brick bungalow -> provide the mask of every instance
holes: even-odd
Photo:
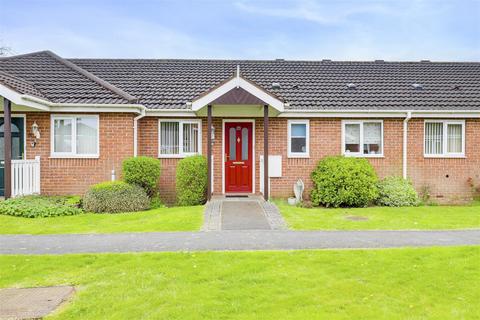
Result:
[[[0,59],[0,93],[4,115],[1,119],[0,146],[5,165],[0,170],[1,191],[6,197],[39,192],[43,194],[81,194],[92,184],[120,177],[122,159],[136,155],[161,158],[163,170],[159,187],[162,198],[171,203],[175,198],[175,168],[180,158],[197,153],[207,156],[212,179],[209,188],[212,194],[245,193],[268,194],[272,197],[291,197],[293,183],[300,178],[305,182],[307,196],[312,186],[310,173],[321,158],[330,155],[365,157],[372,163],[380,177],[393,175],[411,178],[418,191],[429,192],[433,200],[444,202],[458,202],[470,199],[474,193],[473,185],[480,185],[480,63],[428,62],[336,62],[328,60],[316,61],[181,60],[127,59],[64,59],[47,50]]]

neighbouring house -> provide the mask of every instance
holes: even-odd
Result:
[[[294,182],[301,178],[305,182],[307,196],[312,186],[310,174],[322,156],[337,155],[368,158],[381,177],[392,175],[409,177],[419,191],[428,191],[434,201],[465,201],[473,196],[472,184],[480,185],[480,62],[385,62],[287,61],[282,59],[267,61],[232,60],[124,59],[64,59],[48,51],[0,58],[0,93],[4,115],[1,124],[0,152],[6,168],[0,170],[1,191],[13,196],[40,192],[44,194],[81,194],[92,184],[121,176],[121,161],[127,157],[142,155],[160,158],[163,166],[160,186],[160,195],[169,203],[175,200],[175,168],[180,158],[195,154],[207,155],[211,177],[208,194],[251,193],[282,197],[292,196]],[[11,147],[5,142],[12,139]]]

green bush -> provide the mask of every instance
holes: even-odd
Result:
[[[314,205],[323,205],[327,207],[364,207],[372,203],[378,196],[377,184],[378,180],[375,172],[372,166],[366,159],[336,156],[337,157],[327,157],[321,160],[311,175],[314,185],[311,195],[311,200]]]
[[[80,197],[50,196],[26,196],[24,197],[13,198],[0,202],[0,214],[31,218],[62,216],[76,215],[84,212],[79,207],[80,201]]]
[[[120,181],[110,181],[97,184],[93,186],[88,190],[83,199],[83,207],[85,211],[100,213],[110,213],[129,212],[140,211],[148,209],[150,205],[150,200],[145,191],[140,186]]]
[[[125,182],[138,185],[144,189],[149,197],[154,196],[157,192],[157,188],[161,172],[161,165],[159,160],[154,158],[141,156],[142,157],[135,157],[129,158],[124,160],[122,165],[123,173],[123,178]]]
[[[387,177],[378,183],[379,195],[377,202],[379,205],[396,207],[405,206],[414,206],[419,205],[419,198],[417,193],[410,180],[403,179],[402,177]]]
[[[176,172],[176,187],[177,201],[178,205],[186,206],[203,204],[206,200],[207,178],[207,162],[205,157],[201,156],[190,156],[192,157],[187,157],[179,161]]]

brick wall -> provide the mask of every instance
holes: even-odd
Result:
[[[465,120],[465,158],[424,158],[423,153],[424,120],[418,119],[412,119],[409,124],[408,166],[408,174],[412,179],[417,189],[421,190],[426,186],[430,191],[431,199],[438,202],[463,202],[471,199],[473,193],[467,181],[470,176],[479,187],[480,183],[480,119]]]
[[[133,114],[100,114],[100,159],[50,159],[50,113],[27,113],[27,156],[32,159],[37,155],[41,156],[42,193],[51,194],[82,194],[89,185],[110,179],[111,170],[115,169],[119,177],[121,170],[121,161],[125,158],[133,155]],[[409,124],[409,142],[408,173],[418,190],[428,187],[433,200],[444,202],[451,201],[458,202],[471,198],[472,193],[467,181],[470,176],[480,185],[480,120],[466,120],[466,159],[429,159],[423,157],[423,119],[412,119]],[[299,177],[305,181],[307,198],[312,186],[310,174],[320,159],[329,155],[337,155],[341,153],[341,119],[330,119],[318,118],[310,119],[310,159],[287,158],[287,118],[270,118],[270,155],[282,155],[282,178],[271,178],[271,196],[276,197],[287,197],[293,195],[292,186]],[[384,158],[369,158],[380,177],[391,175],[402,176],[402,145],[403,119],[384,119]],[[139,155],[158,157],[158,117],[145,117],[139,121]],[[159,187],[161,196],[167,203],[175,202],[175,170],[179,159],[161,159],[162,173]],[[214,163],[214,193],[222,193],[222,118],[214,118],[215,140],[213,147]],[[263,118],[255,118],[255,191],[259,194],[260,180],[259,155],[263,155]],[[30,128],[35,120],[39,126],[42,136],[35,148],[30,145],[32,138]],[[207,151],[206,136],[206,119],[202,118],[202,149],[204,155]]]
[[[133,155],[133,122],[134,114],[124,113],[99,113],[100,139],[100,157],[96,159],[83,159],[79,158],[61,159],[50,158],[50,113],[27,113],[26,118],[26,150],[27,158],[32,159],[36,156],[41,156],[41,194],[83,194],[90,185],[111,179],[111,170],[115,170],[118,178],[120,176],[122,160]],[[35,147],[30,146],[33,139],[31,132],[31,127],[34,121],[38,124],[41,136]]]
[[[480,120],[466,120],[466,141],[467,147],[465,159],[427,159],[423,157],[423,120],[411,120],[409,127],[409,168],[408,172],[419,192],[425,186],[429,186],[432,199],[441,202],[453,201],[458,202],[470,198],[472,194],[466,180],[471,176],[480,184],[480,147]],[[270,118],[270,155],[282,155],[282,178],[271,178],[271,196],[276,197],[284,197],[293,196],[292,186],[299,177],[305,182],[307,199],[312,186],[310,174],[320,159],[329,155],[337,155],[341,153],[341,119],[325,118],[310,119],[310,159],[287,158],[287,119],[281,118]],[[381,178],[391,175],[402,176],[403,119],[384,119],[384,158],[368,158]],[[157,157],[158,153],[158,118],[152,117],[147,117],[140,120],[139,130],[140,138],[139,154]],[[214,163],[214,193],[222,193],[222,118],[213,118],[213,124],[215,131],[215,141],[213,147]],[[162,159],[162,175],[160,185],[160,190],[163,198],[168,202],[173,202],[175,198],[175,169],[179,159]],[[263,118],[255,118],[255,191],[259,194],[260,186],[260,179],[259,156],[263,154]],[[206,119],[202,118],[202,149],[204,155],[207,151],[206,138]]]

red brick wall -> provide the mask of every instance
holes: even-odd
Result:
[[[443,202],[448,201],[459,201],[473,196],[466,180],[471,176],[479,183],[480,179],[480,149],[476,146],[480,145],[480,120],[466,120],[466,131],[467,157],[463,159],[424,159],[423,154],[423,120],[411,120],[409,127],[409,175],[419,191],[427,184],[430,188],[432,199]],[[293,195],[292,185],[300,177],[306,184],[305,194],[308,198],[312,185],[310,174],[320,159],[329,155],[337,155],[341,153],[341,119],[325,118],[310,119],[310,158],[306,159],[292,158],[287,158],[287,119],[281,118],[270,118],[270,155],[282,155],[282,178],[271,178],[271,196],[276,197],[287,197]],[[384,119],[384,158],[369,158],[380,177],[392,175],[402,176],[403,119]],[[158,117],[147,117],[140,120],[139,129],[139,154],[157,157],[158,153]],[[222,118],[214,118],[213,123],[215,130],[215,142],[213,146],[214,163],[214,193],[222,193]],[[175,169],[179,159],[162,159],[162,175],[160,185],[160,190],[163,198],[168,202],[173,202],[175,198]],[[263,118],[255,118],[255,191],[259,194],[260,182],[259,156],[263,154]],[[207,151],[206,138],[206,119],[202,118],[202,151],[204,155]],[[449,173],[449,178],[444,177]]]
[[[111,170],[115,169],[119,178],[121,171],[121,161],[125,158],[133,155],[133,114],[100,114],[100,159],[50,159],[50,113],[27,113],[27,158],[33,158],[37,155],[41,156],[42,193],[51,194],[81,194],[92,184],[110,179]],[[476,183],[480,183],[480,120],[466,120],[466,159],[429,159],[423,157],[423,119],[412,119],[409,124],[409,142],[408,173],[419,191],[428,185],[433,200],[444,202],[449,201],[461,201],[471,197],[472,193],[467,181],[470,176]],[[299,178],[303,179],[307,188],[305,194],[307,198],[312,185],[310,174],[320,159],[329,155],[337,155],[341,153],[341,119],[328,119],[318,118],[310,119],[310,158],[306,159],[287,158],[287,118],[270,118],[270,155],[282,155],[282,178],[271,178],[271,196],[276,197],[293,196],[292,185]],[[391,175],[402,176],[402,145],[403,119],[384,119],[384,157],[369,159],[380,177]],[[158,117],[145,117],[139,121],[139,143],[138,154],[154,157],[158,157]],[[175,202],[175,170],[179,159],[161,159],[162,173],[159,187],[161,196],[167,203]],[[214,163],[214,193],[222,193],[222,118],[214,118],[215,142],[213,146]],[[255,118],[255,191],[259,194],[260,182],[259,156],[263,154],[263,118]],[[35,120],[39,126],[42,136],[35,148],[30,145],[32,138],[30,128]],[[206,155],[206,119],[202,118],[202,153]]]
[[[99,113],[100,137],[100,157],[96,159],[67,158],[57,159],[50,158],[50,113],[27,113],[26,118],[26,150],[27,158],[32,159],[36,156],[41,156],[41,194],[83,194],[90,185],[111,179],[112,168],[116,171],[117,177],[120,177],[122,160],[133,155],[133,122],[134,114],[124,113]],[[41,136],[35,147],[30,146],[33,139],[31,132],[31,127],[34,121],[38,124]]]
[[[409,124],[408,165],[408,174],[412,179],[417,189],[421,190],[425,187],[429,188],[432,200],[439,202],[463,202],[466,200],[470,200],[473,194],[467,180],[471,177],[478,187],[480,184],[480,120],[476,119],[466,120],[465,126],[465,158],[424,158],[423,153],[424,119],[412,119]]]

